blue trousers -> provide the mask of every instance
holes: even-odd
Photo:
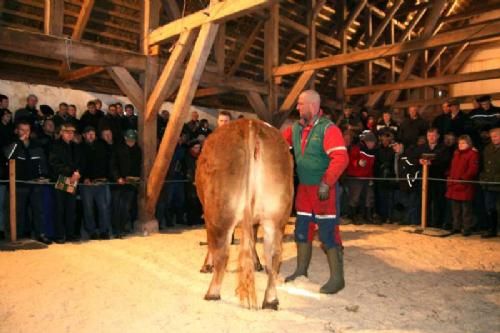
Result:
[[[97,228],[101,234],[109,233],[111,221],[111,194],[109,185],[82,185],[80,188],[80,193],[82,201],[83,210],[84,226],[85,231],[90,235],[96,232]],[[96,222],[96,216],[94,206],[94,204],[97,211],[98,220]]]

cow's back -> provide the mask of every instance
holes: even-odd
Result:
[[[205,142],[197,164],[196,181],[197,191],[204,208],[204,212],[207,222],[218,224],[210,219],[211,215],[228,214],[239,223],[246,208],[251,208],[252,214],[255,220],[262,218],[271,218],[275,215],[288,214],[291,208],[293,193],[293,164],[288,146],[278,130],[258,120],[241,119],[219,128],[210,135]],[[217,209],[217,214],[212,211]]]

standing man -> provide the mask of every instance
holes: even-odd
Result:
[[[83,163],[83,157],[79,145],[74,142],[74,138],[76,129],[73,123],[64,123],[61,127],[60,134],[61,136],[59,140],[55,141],[51,148],[49,155],[49,163],[52,173],[52,180],[56,181],[59,176],[69,177],[72,183],[80,181],[80,173]],[[67,241],[79,241],[79,237],[76,236],[75,223],[76,225],[76,195],[62,190],[56,190],[55,200],[56,206],[55,242],[61,244]]]
[[[340,237],[336,208],[336,183],[348,165],[348,155],[340,129],[320,113],[320,95],[315,90],[308,90],[301,93],[298,99],[297,108],[300,114],[300,120],[286,130],[283,134],[288,143],[293,146],[299,183],[296,199],[297,216],[295,230],[295,238],[297,245],[297,267],[294,273],[286,278],[285,282],[293,281],[300,276],[306,276],[312,254],[312,243],[314,230],[317,224],[319,231],[319,236],[327,255],[330,272],[330,278],[326,284],[321,287],[320,293],[333,294],[344,288],[342,243]]]
[[[400,139],[405,147],[409,148],[410,146],[417,145],[418,138],[421,136],[425,136],[427,131],[428,127],[426,123],[419,115],[419,110],[417,106],[410,106],[408,109],[408,118],[405,119],[401,125],[400,130]]]
[[[35,181],[46,176],[48,172],[45,153],[42,147],[34,141],[30,139],[31,127],[29,121],[25,119],[21,119],[16,126],[17,140],[5,148],[5,154],[7,158],[16,160],[16,179],[22,181]],[[42,231],[43,213],[43,197],[42,186],[34,183],[18,183],[16,190],[16,199],[17,203],[16,207],[17,225],[17,229],[18,237],[23,238],[25,231],[33,232],[35,239],[46,244],[52,243]],[[30,224],[33,230],[27,229]],[[31,222],[27,223],[31,214]]]

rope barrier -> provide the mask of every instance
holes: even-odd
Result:
[[[120,183],[122,184],[115,182],[102,182],[87,184],[82,183],[78,183],[78,186],[90,186],[113,185],[133,185],[141,183],[145,183],[145,180],[139,180],[139,181]],[[54,185],[57,183],[46,180],[16,180],[15,182],[19,184],[43,185]],[[180,180],[168,180],[163,183],[187,183],[191,182],[191,181],[187,179],[184,179]],[[5,184],[9,183],[9,180],[0,180],[0,184]]]

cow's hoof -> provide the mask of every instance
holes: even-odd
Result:
[[[200,273],[212,273],[213,271],[213,266],[211,265],[205,265],[200,269]]]
[[[255,264],[255,271],[256,271],[260,272],[264,270],[263,266],[259,263],[257,264]]]
[[[214,295],[206,294],[204,298],[205,300],[210,301],[217,301],[221,299],[220,295]]]
[[[279,301],[280,300],[276,299],[270,302],[264,301],[262,307],[262,309],[265,309],[278,310],[279,302]]]

